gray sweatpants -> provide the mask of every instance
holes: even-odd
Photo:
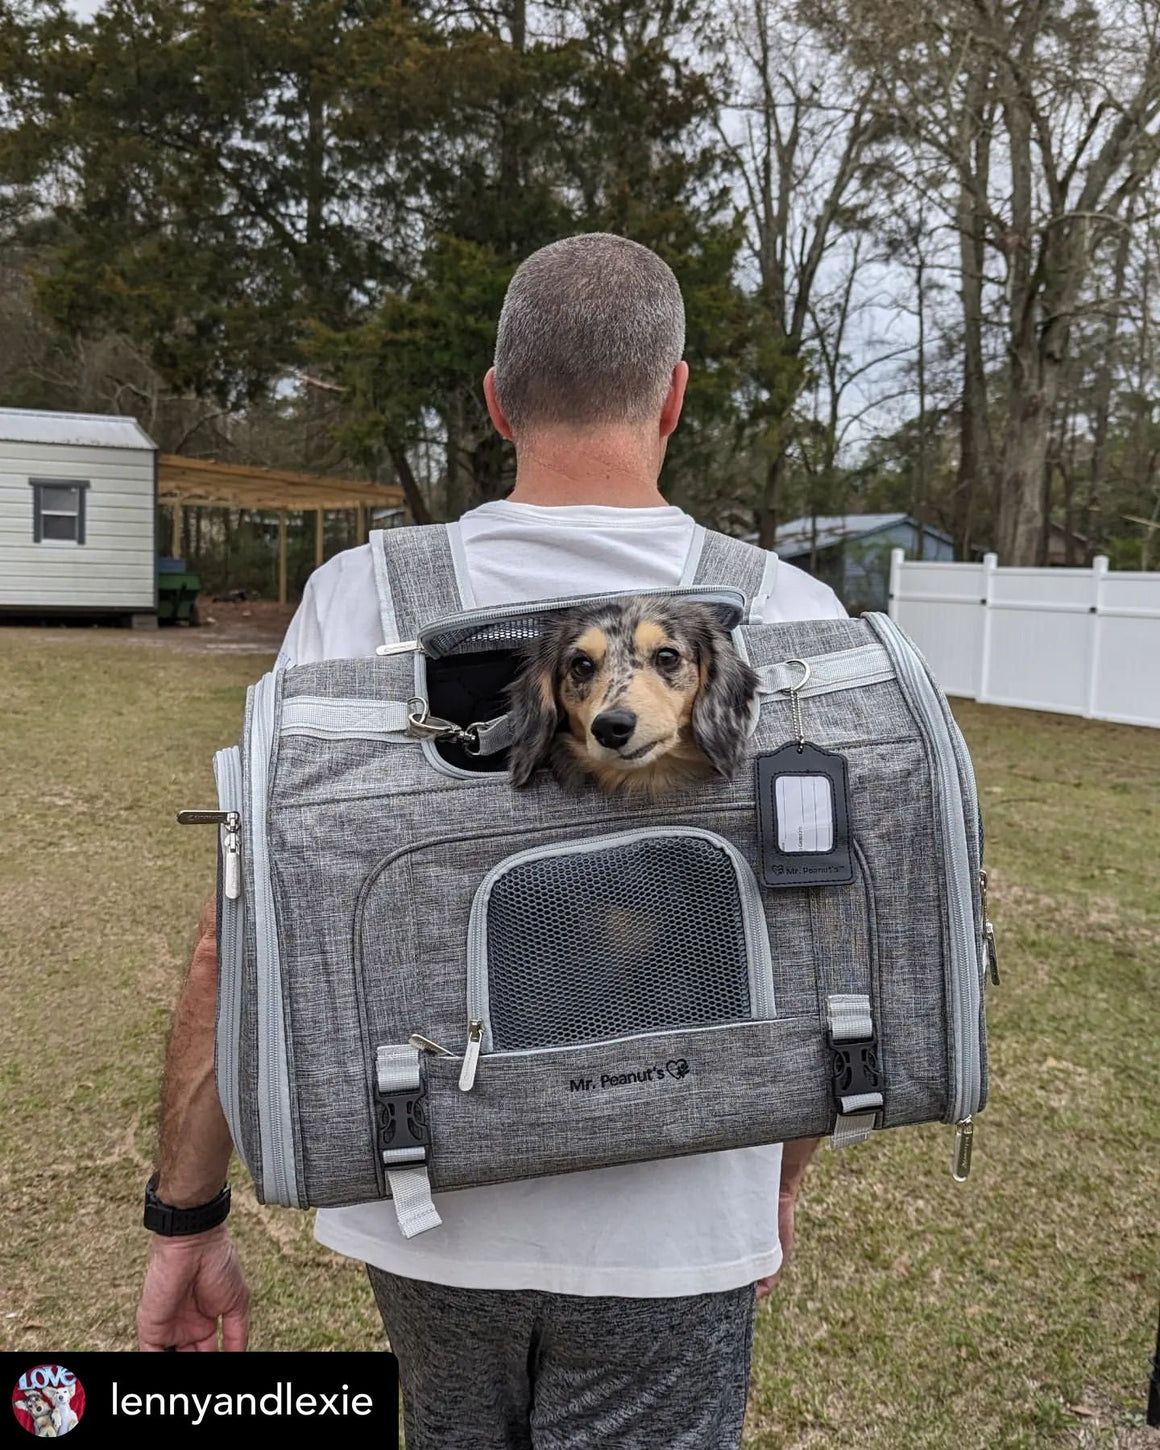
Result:
[[[493,1291],[456,1288],[395,1276],[367,1266],[388,1337],[399,1360],[407,1450],[735,1450],[740,1445],[750,1370],[754,1305],[753,1286],[718,1294],[660,1299],[573,1296],[534,1291]]]

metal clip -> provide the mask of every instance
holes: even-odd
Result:
[[[804,672],[802,678],[796,685],[784,689],[790,695],[792,713],[793,727],[797,740],[799,753],[803,753],[805,741],[802,725],[800,702],[800,692],[810,678],[812,671],[810,665],[807,661],[795,658],[785,661],[785,665],[799,665]]]
[[[442,718],[431,715],[428,702],[421,697],[412,697],[408,703],[407,733],[417,738],[452,738],[461,733],[461,728],[455,724]]]
[[[461,747],[470,755],[477,755],[481,749],[480,734],[481,724],[476,722],[464,727],[442,718],[431,715],[427,701],[418,696],[408,701],[407,733],[414,737],[448,741]]]

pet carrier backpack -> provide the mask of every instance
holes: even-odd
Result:
[[[546,617],[574,600],[474,609],[456,526],[381,531],[371,537],[384,641],[376,656],[276,669],[249,690],[242,744],[215,757],[220,809],[182,817],[219,823],[217,1086],[232,1136],[263,1201],[310,1207],[392,1198],[407,1236],[439,1223],[430,1192],[831,1133],[837,1146],[880,1128],[937,1121],[955,1125],[954,1174],[966,1176],[972,1123],[987,1094],[982,981],[991,958],[976,790],[965,744],[921,657],[888,616],[762,624],[777,559],[743,542],[699,530],[681,586],[664,597],[710,604],[760,680],[742,766],[729,780],[711,776],[656,800],[563,788],[546,768],[516,790],[505,767],[506,687]]]

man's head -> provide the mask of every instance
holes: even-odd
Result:
[[[563,429],[580,434],[607,429],[644,429],[663,440],[677,423],[687,370],[681,359],[684,346],[684,309],[679,286],[670,268],[650,249],[612,234],[594,233],[565,238],[536,251],[521,264],[510,283],[500,317],[494,367],[484,384],[498,431],[518,443],[545,430]]]

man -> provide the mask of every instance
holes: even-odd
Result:
[[[440,1232],[404,1240],[389,1202],[318,1213],[316,1237],[332,1249],[366,1262],[383,1320],[401,1366],[408,1450],[647,1446],[651,1450],[720,1450],[740,1443],[749,1373],[754,1301],[772,1286],[792,1240],[795,1198],[814,1143],[802,1141],[462,1191],[439,1197]],[[559,241],[528,258],[512,279],[501,315],[494,366],[483,381],[487,405],[497,431],[516,446],[517,476],[511,498],[469,511],[461,525],[471,586],[478,604],[677,585],[693,541],[694,520],[664,502],[657,485],[668,439],[679,420],[687,377],[682,297],[672,272],[651,250],[613,236],[595,233]],[[231,1147],[211,1074],[215,964],[212,912],[208,910],[176,1015],[164,1090],[158,1199],[180,1208],[207,1204],[221,1192]],[[201,1233],[155,1240],[138,1317],[142,1348],[214,1349],[219,1317],[227,1350],[245,1347],[248,1292],[224,1223]],[[339,555],[313,574],[282,649],[280,665],[371,654],[381,641],[370,548]],[[834,593],[794,568],[779,564],[765,612],[767,621],[841,616]]]

